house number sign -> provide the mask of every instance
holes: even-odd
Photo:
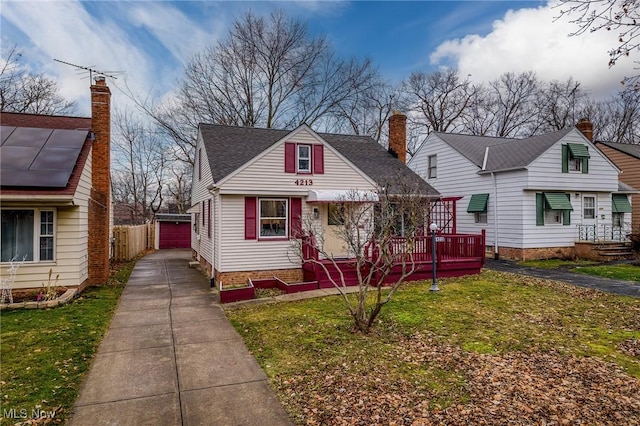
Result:
[[[295,185],[300,186],[312,186],[313,184],[313,180],[311,179],[299,179],[295,180]]]

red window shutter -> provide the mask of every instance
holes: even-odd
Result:
[[[206,202],[202,201],[202,223],[203,227],[205,225],[206,209],[205,203]]]
[[[257,233],[257,201],[256,197],[245,197],[245,239],[252,240],[257,238],[256,231]]]
[[[202,177],[202,149],[200,148],[198,152],[198,177],[200,181]]]
[[[208,203],[208,209],[207,207],[208,213],[208,219],[207,224],[208,222],[207,231],[208,237],[211,237],[211,199],[209,199],[207,205]]]
[[[313,154],[312,158],[313,166],[312,170],[313,174],[324,174],[324,154],[323,150],[324,146],[322,145],[313,145]]]
[[[302,198],[290,198],[290,233],[291,237],[295,238],[299,238],[302,234]]]
[[[284,161],[285,165],[285,173],[296,173],[296,144],[287,142],[285,145],[285,157]]]

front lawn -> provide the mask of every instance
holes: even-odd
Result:
[[[441,292],[433,293],[426,282],[407,285],[384,310],[371,335],[366,336],[350,333],[351,321],[339,297],[327,297],[296,302],[249,306],[229,311],[228,315],[264,369],[283,404],[297,424],[470,424],[548,424],[565,420],[577,424],[640,424],[640,299],[610,295],[559,283],[486,270],[481,275],[439,281]]]
[[[518,262],[518,264],[522,266],[546,269],[553,269],[564,268],[578,273],[609,278],[611,279],[635,282],[640,282],[640,267],[638,264],[620,263],[605,263],[603,264],[595,262],[583,260],[575,260],[547,259],[545,260],[534,260]]]
[[[640,266],[629,264],[615,264],[611,265],[581,266],[579,266],[572,269],[576,272],[619,280],[631,281],[640,284]]]
[[[4,311],[0,312],[0,393],[2,397],[2,416],[0,424],[5,425],[34,421],[33,416],[53,417],[53,423],[63,423],[68,417],[77,396],[84,375],[89,369],[92,359],[107,328],[122,291],[135,263],[133,260],[114,269],[110,284],[100,287],[89,288],[70,304],[52,309]]]

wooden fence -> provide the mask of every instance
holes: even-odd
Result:
[[[123,260],[129,260],[148,249],[153,249],[155,245],[155,224],[145,224],[147,225],[127,226],[114,226],[113,231],[114,242],[113,251],[113,259],[118,261]]]

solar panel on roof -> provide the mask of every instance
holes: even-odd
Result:
[[[9,132],[8,126],[3,126],[3,138],[6,130],[9,135],[0,148],[0,184],[4,187],[12,186],[25,187],[63,187],[67,185],[88,134],[88,130],[40,129],[32,128],[16,128],[14,132]]]
[[[15,126],[0,126],[0,144],[4,144],[5,141],[16,128]]]
[[[30,128],[26,128],[18,127],[3,144],[3,146],[26,146],[42,148],[53,131],[52,129]]]

